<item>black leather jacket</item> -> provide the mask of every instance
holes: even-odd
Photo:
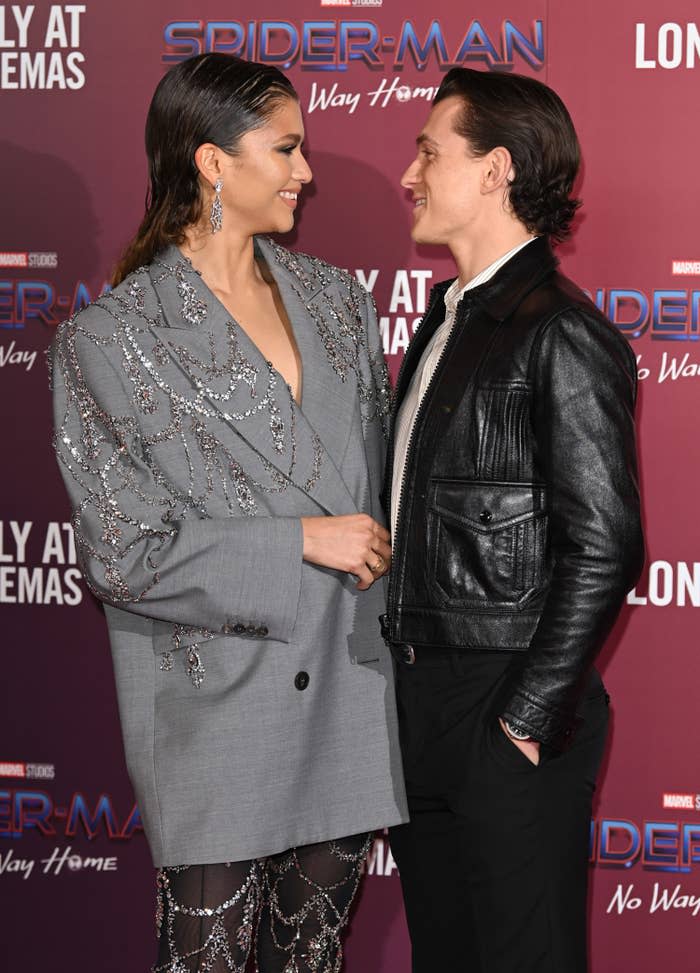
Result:
[[[413,645],[518,651],[519,665],[512,667],[499,703],[499,712],[546,744],[562,746],[576,725],[576,707],[592,664],[642,566],[644,557],[637,482],[633,412],[636,392],[636,362],[628,343],[575,285],[556,271],[557,263],[544,237],[523,248],[488,282],[466,293],[458,307],[454,328],[417,415],[405,467],[384,628],[388,641]],[[406,355],[397,384],[394,417],[428,341],[445,318],[444,295],[450,280],[434,286],[428,310]],[[393,454],[390,449],[384,492],[384,509],[389,507]]]

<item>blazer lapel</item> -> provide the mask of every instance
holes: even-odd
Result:
[[[356,506],[318,432],[308,420],[304,410],[295,403],[285,380],[262,355],[258,348],[207,287],[201,277],[175,247],[169,247],[154,264],[150,274],[161,305],[163,325],[152,323],[151,330],[156,338],[155,356],[161,355],[161,365],[167,357],[191,388],[195,408],[224,420],[235,435],[244,439],[276,474],[300,489],[329,514],[355,513]],[[283,286],[280,290],[296,335],[309,330],[308,322],[295,306],[289,289]],[[307,376],[314,374],[319,363],[306,343],[297,339],[303,367],[303,402],[305,406]],[[346,435],[350,425],[346,413],[342,428]],[[269,260],[273,274],[276,269]]]
[[[333,330],[338,327],[337,317],[344,309],[337,307],[330,297],[325,282],[294,273],[294,258],[287,267],[279,260],[280,250],[266,238],[256,238],[256,246],[264,258],[275,280],[293,328],[303,365],[301,409],[307,422],[319,436],[329,457],[339,466],[345,453],[352,423],[352,412],[355,407],[357,387],[352,375],[347,378],[334,369],[329,360],[329,349],[324,343],[321,331],[330,323]]]

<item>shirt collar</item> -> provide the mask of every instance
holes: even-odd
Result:
[[[515,246],[505,254],[498,258],[464,285],[460,289],[458,277],[454,280],[445,293],[444,299],[447,315],[454,315],[460,301],[466,292],[488,281],[506,263],[517,253],[537,237],[533,236]]]

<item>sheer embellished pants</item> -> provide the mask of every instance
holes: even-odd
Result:
[[[240,862],[162,868],[158,873],[157,925],[159,934],[158,960],[153,973],[245,973],[250,959],[257,973],[339,973],[342,962],[342,935],[359,882],[371,836],[363,834],[291,849],[276,856]]]

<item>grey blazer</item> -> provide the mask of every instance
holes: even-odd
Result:
[[[371,299],[351,276],[309,256],[292,253],[265,239],[255,240],[277,283],[295,334],[303,365],[303,405],[297,406],[285,382],[174,247],[59,328],[52,351],[57,454],[74,509],[73,524],[85,580],[105,604],[128,766],[155,864],[168,865],[244,860],[405,821],[406,809],[397,739],[391,660],[378,634],[377,616],[384,610],[381,583],[358,593],[350,576],[303,562],[300,517],[365,511],[380,520],[379,496],[388,408],[388,387]]]

